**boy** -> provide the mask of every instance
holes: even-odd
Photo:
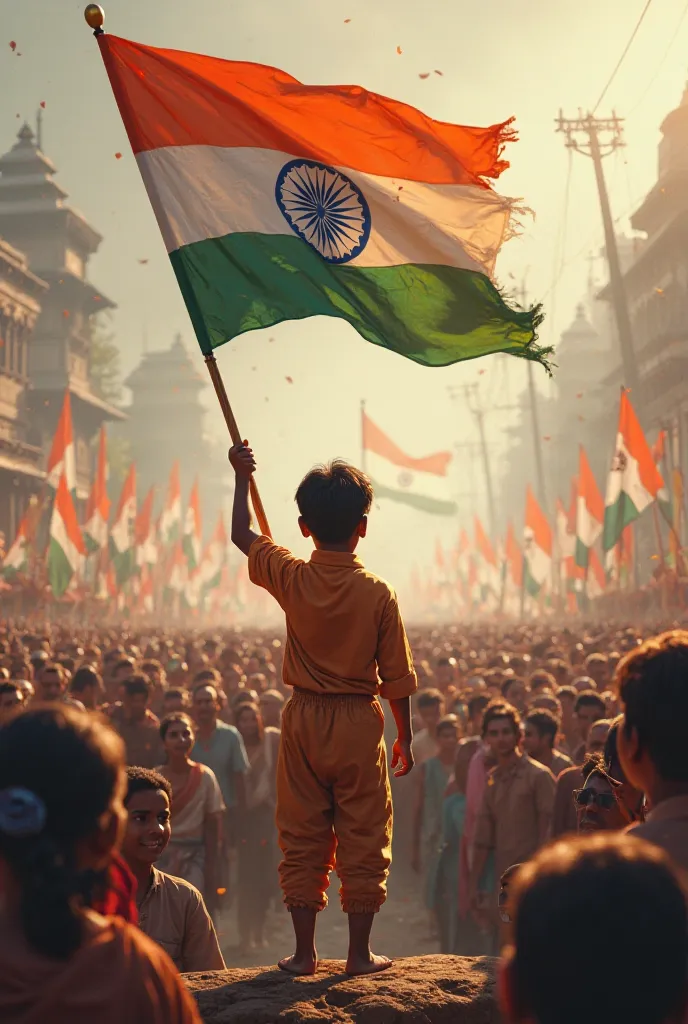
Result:
[[[349,948],[346,970],[350,975],[368,974],[390,967],[391,960],[371,953],[369,942],[374,916],[384,901],[391,854],[392,807],[383,736],[384,717],[376,695],[389,700],[398,731],[391,762],[397,776],[407,775],[413,766],[410,697],[418,687],[411,654],[394,592],[386,583],[366,571],[353,552],[365,535],[373,494],[369,480],[360,471],[340,460],[309,472],[296,493],[300,532],[316,546],[309,563],[251,531],[248,484],[256,466],[252,451],[246,444],[232,447],[229,458],[236,474],[231,540],[249,559],[250,580],[270,592],[286,613],[287,631],[283,670],[285,684],[293,686],[293,696],[284,708],[277,780],[277,822],[283,858],[279,874],[286,904],[291,913],[296,940],[295,954],[280,961],[279,968],[297,975],[314,974],[318,965],[314,941],[317,911],[324,909],[330,871],[336,866],[341,882],[342,907],[349,919]]]

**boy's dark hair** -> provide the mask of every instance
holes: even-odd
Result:
[[[525,681],[518,676],[514,675],[506,678],[502,683],[500,688],[503,699],[508,699],[508,694],[512,686],[517,683],[525,687],[526,686]]]
[[[538,669],[531,674],[529,680],[529,688],[534,694],[540,689],[548,689],[554,692],[557,688],[557,683],[555,677],[549,672],[543,669]]]
[[[485,738],[489,726],[494,720],[502,718],[508,719],[511,723],[515,735],[519,737],[521,722],[520,716],[516,708],[504,701],[500,700],[489,703],[486,709],[483,717],[481,734]]]
[[[673,630],[647,641],[627,655],[617,667],[617,679],[620,696],[624,706],[624,727],[627,733],[635,728],[640,748],[645,750],[662,779],[675,782],[688,782],[688,756],[685,733],[688,716],[688,631]]]
[[[13,693],[20,695],[22,702],[24,701],[24,692],[21,687],[10,681],[0,681],[0,696]]]
[[[569,697],[575,701],[578,696],[578,691],[571,685],[567,685],[557,688],[556,695],[561,702],[562,697]]]
[[[436,728],[436,734],[438,737],[441,732],[450,730],[454,732],[458,738],[460,729],[459,726],[459,721],[456,715],[450,714],[440,719]]]
[[[160,738],[164,741],[171,725],[176,722],[181,722],[190,728],[192,733],[195,734],[195,727],[191,718],[185,712],[176,711],[165,716],[160,724]]]
[[[69,685],[69,689],[71,693],[82,693],[87,689],[91,687],[98,689],[102,689],[102,681],[98,672],[92,666],[83,666],[76,671]]]
[[[600,711],[600,718],[604,718],[606,711],[606,706],[604,701],[597,692],[591,690],[587,690],[580,693],[577,698],[574,707],[574,713],[578,713],[580,709],[586,706],[596,706]]]
[[[171,803],[172,797],[172,787],[168,780],[158,772],[139,767],[126,767],[127,781],[127,791],[123,805],[128,806],[129,800],[137,793],[145,791],[164,791]]]
[[[467,705],[468,711],[468,715],[471,720],[475,718],[478,714],[482,714],[491,703],[491,699],[487,694],[481,693],[470,698]]]
[[[372,485],[365,474],[343,460],[334,460],[328,464],[317,466],[306,475],[297,489],[295,498],[301,517],[311,533],[317,540],[327,543],[342,543],[350,539],[364,516],[369,513],[373,498]]]
[[[175,699],[180,699],[186,703],[188,700],[188,693],[185,689],[173,687],[166,690],[163,695],[163,703],[168,700]]]
[[[143,695],[150,696],[152,689],[152,685],[150,679],[146,676],[139,674],[130,677],[122,682],[123,690],[126,695],[132,697],[138,695]]]
[[[419,691],[416,697],[416,707],[419,708],[438,706],[444,704],[444,697],[440,690],[430,688],[426,688]]]
[[[541,708],[528,713],[524,723],[533,725],[541,738],[546,737],[550,739],[550,749],[553,748],[559,726],[556,716],[550,711],[545,708]]]
[[[662,1024],[683,1019],[686,1000],[686,964],[688,957],[688,913],[680,882],[668,857],[658,848],[624,834],[606,833],[558,841],[543,849],[519,871],[511,889],[510,915],[513,923],[513,949],[508,953],[507,986],[513,1000],[513,1019],[544,1024],[608,1024],[614,1020],[626,1024]]]

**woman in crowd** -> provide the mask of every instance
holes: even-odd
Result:
[[[3,727],[0,748],[0,1019],[5,1024],[118,1024],[200,1024],[199,1013],[165,952],[120,917],[104,917],[88,908],[104,884],[113,854],[121,838],[126,816],[122,801],[126,786],[121,738],[95,718],[58,703],[26,712]]]
[[[195,886],[203,895],[207,907],[212,913],[217,901],[217,869],[221,830],[221,817],[225,809],[219,785],[213,771],[206,766],[191,760],[189,756],[195,741],[194,725],[186,714],[177,712],[166,717],[160,725],[160,733],[167,758],[165,764],[156,769],[168,780],[172,788],[171,822],[172,826],[172,838],[157,866],[166,873],[181,878]]]
[[[236,712],[236,726],[242,736],[250,767],[246,779],[246,807],[239,815],[238,834],[238,919],[241,945],[244,950],[265,946],[264,927],[270,900],[273,894],[276,862],[275,791],[277,758],[280,735],[279,729],[265,727],[259,705],[255,703],[239,703]]]

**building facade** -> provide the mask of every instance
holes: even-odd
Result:
[[[56,170],[49,158],[42,153],[28,124],[24,124],[12,149],[0,159],[0,236],[25,255],[32,272],[48,285],[43,295],[28,353],[27,373],[31,386],[26,397],[26,415],[29,443],[47,457],[66,390],[71,394],[77,476],[77,496],[81,504],[88,498],[93,463],[92,444],[102,422],[123,420],[122,412],[100,398],[93,389],[89,372],[91,337],[93,317],[115,305],[88,278],[88,263],[103,239],[80,213],[67,203],[67,194],[54,179]]]

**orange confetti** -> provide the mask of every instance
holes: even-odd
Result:
[[[350,23],[352,19],[350,18],[348,18],[344,20],[345,25],[346,24]]]
[[[547,435],[543,436],[543,438],[544,441],[549,441],[551,440],[551,436]]]
[[[583,393],[577,393],[576,398],[579,399],[583,398]]]
[[[485,369],[482,369],[478,371],[478,375],[482,375],[486,372]]]
[[[584,422],[585,420],[585,418],[584,417],[579,415],[578,417],[578,421],[580,422]]]
[[[418,77],[423,80],[428,78],[430,73],[419,73],[419,75]]]
[[[286,376],[285,378],[286,380],[289,384],[293,384],[293,378],[290,376]]]
[[[435,69],[434,68],[434,73],[439,76],[443,76],[443,72],[441,70]]]
[[[10,41],[9,45],[12,50],[12,51],[16,51],[17,43],[14,41]]]
[[[71,313],[67,310],[63,310],[62,313],[63,317],[65,318],[69,318],[70,314]]]
[[[397,45],[396,50],[396,51],[398,55],[402,55],[403,52],[401,47]]]
[[[101,297],[97,295],[93,297],[93,301],[95,302],[99,302],[101,301]]]
[[[122,158],[122,154],[121,152],[117,152],[116,154],[115,152],[115,158],[118,160]]]
[[[148,264],[149,260],[147,258],[145,259],[139,259],[138,262],[139,264],[144,265]]]
[[[216,890],[218,895],[225,895],[227,891],[228,890],[224,887],[220,887]]]
[[[661,295],[665,294],[664,293],[664,289],[657,287],[654,290],[656,294]]]
[[[46,107],[46,103],[45,101],[41,101],[40,103],[40,107],[43,109],[47,108]]]

